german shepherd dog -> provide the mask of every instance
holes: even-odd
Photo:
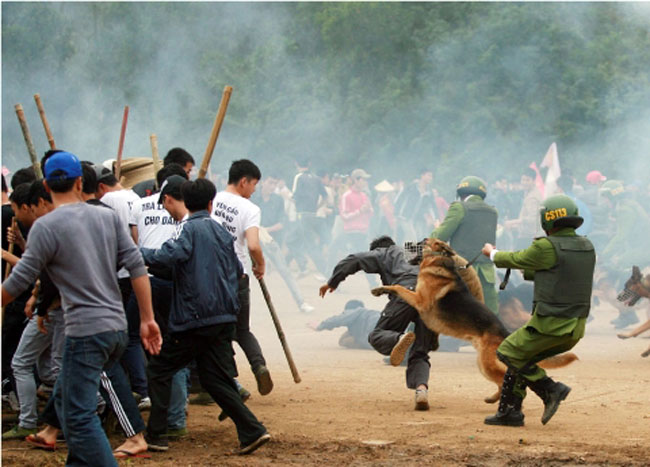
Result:
[[[496,393],[484,399],[488,403],[493,403],[499,400],[501,388],[506,370],[506,365],[497,359],[496,349],[509,334],[500,320],[484,305],[481,285],[477,272],[445,242],[435,239],[428,239],[424,247],[415,292],[398,285],[382,286],[372,290],[373,295],[377,296],[388,293],[394,293],[417,310],[426,326],[435,332],[470,341],[477,351],[477,363],[482,374],[499,386]],[[544,368],[555,368],[565,366],[578,358],[574,353],[566,353],[546,359],[538,364]]]
[[[643,276],[638,266],[634,265],[632,271],[632,275],[626,282],[623,291],[618,295],[617,299],[629,306],[633,306],[642,298],[650,298],[650,275]],[[650,319],[631,331],[617,334],[618,338],[625,339],[631,337],[635,337],[650,329]],[[650,347],[640,355],[646,357],[650,356]]]

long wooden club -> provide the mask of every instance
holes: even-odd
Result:
[[[226,85],[224,89],[221,101],[213,126],[208,144],[198,174],[198,178],[205,178],[213,153],[219,133],[225,117],[226,112],[233,88],[230,86]]]
[[[42,102],[39,94],[35,94],[34,97],[44,129],[49,143],[50,149],[56,149],[56,145],[46,116]]]
[[[150,140],[152,152],[153,165],[154,173],[154,186],[156,190],[158,189],[157,174],[161,167],[161,164],[159,156],[158,147],[157,137],[154,133],[150,135]]]
[[[128,119],[129,107],[125,105],[124,111],[121,129],[119,144],[118,148],[117,159],[115,167],[115,176],[119,182],[120,178],[122,157],[126,128]]]
[[[16,104],[15,109],[24,138],[33,168],[36,174],[39,179],[43,178],[43,176],[36,152],[34,148],[28,126],[24,115],[24,111],[21,104]]]

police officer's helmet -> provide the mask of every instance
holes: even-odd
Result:
[[[601,195],[612,200],[620,198],[625,191],[624,186],[622,182],[618,180],[608,180],[600,187],[599,191]]]
[[[584,220],[579,214],[577,205],[571,198],[565,195],[559,194],[548,197],[544,200],[540,209],[541,223],[543,229],[547,232],[556,227],[566,227],[577,228],[581,226]]]
[[[466,176],[458,183],[456,191],[457,195],[461,198],[463,198],[469,195],[477,195],[484,199],[487,193],[487,186],[484,180],[476,176]]]

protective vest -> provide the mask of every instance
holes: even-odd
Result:
[[[450,244],[455,251],[461,256],[470,261],[479,253],[485,243],[496,244],[497,210],[477,197],[474,200],[461,202],[465,212],[463,219],[450,239]],[[475,261],[475,263],[490,263],[490,259],[481,254]]]
[[[552,316],[570,318],[583,318],[588,316],[590,308],[594,269],[596,257],[593,245],[586,237],[578,236],[565,237],[555,236],[547,236],[554,248],[557,256],[557,263],[549,269],[536,271],[534,279],[534,305],[536,313],[543,316]]]

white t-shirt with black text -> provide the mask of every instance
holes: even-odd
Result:
[[[249,200],[241,196],[225,191],[220,191],[214,199],[212,217],[228,231],[233,236],[235,243],[235,251],[246,272],[250,274],[250,260],[248,251],[245,240],[245,232],[250,228],[255,227],[260,228],[261,212],[260,208]]]
[[[100,200],[102,202],[109,206],[116,211],[122,225],[130,238],[131,238],[131,234],[129,226],[130,213],[133,203],[141,199],[133,190],[127,189],[123,189],[105,193]],[[129,272],[123,268],[118,271],[118,279],[129,278]]]
[[[178,222],[176,222],[162,205],[158,203],[159,194],[155,194],[140,199],[134,202],[131,211],[129,225],[136,226],[138,233],[138,246],[142,248],[159,249],[164,242],[172,238],[177,228]]]

